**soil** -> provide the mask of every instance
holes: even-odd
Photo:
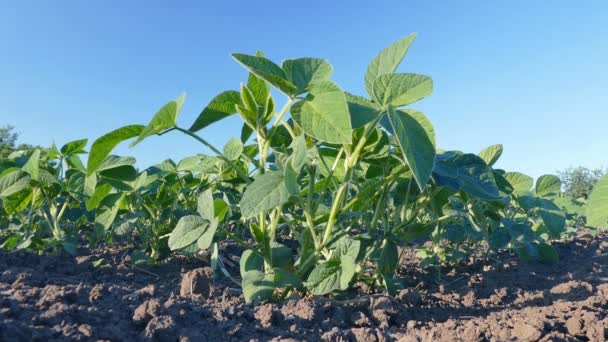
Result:
[[[509,340],[548,341],[604,341],[608,339],[608,233],[594,237],[583,235],[556,244],[561,258],[560,264],[523,263],[507,253],[488,263],[473,261],[455,270],[445,270],[439,283],[435,272],[419,271],[413,252],[405,250],[400,275],[408,286],[395,297],[366,294],[362,286],[356,295],[340,300],[321,297],[291,297],[280,303],[267,303],[257,306],[245,304],[238,286],[224,277],[217,277],[206,262],[195,259],[176,258],[153,268],[131,268],[128,247],[105,247],[89,251],[81,250],[78,257],[33,254],[22,252],[0,253],[0,341],[57,341],[61,340],[94,341],[100,340],[211,341],[251,340],[310,341],[505,341]],[[104,259],[96,268],[92,264],[99,259]],[[228,268],[234,274],[238,274],[235,268]]]

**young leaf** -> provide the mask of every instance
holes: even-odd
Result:
[[[238,160],[240,156],[243,151],[243,144],[239,139],[233,138],[228,141],[224,147],[224,156],[229,160],[233,161]]]
[[[595,185],[589,197],[587,204],[587,225],[591,227],[608,230],[608,176],[605,176]]]
[[[70,142],[67,143],[61,147],[61,154],[65,157],[70,156],[74,154],[78,154],[85,153],[84,148],[86,145],[88,141],[88,139],[80,139],[82,140],[77,140]]]
[[[343,144],[348,144],[352,143],[352,130],[349,111],[344,94],[338,86],[330,81],[323,81],[311,87],[309,94],[305,99],[294,104],[291,109],[292,116],[299,126],[309,135],[319,140],[330,143]]]
[[[256,176],[254,182],[247,187],[240,202],[241,212],[242,216],[246,219],[251,218],[257,215],[284,204],[289,198],[289,194],[284,182],[283,176],[280,171],[268,171],[266,173]]]
[[[431,78],[427,76],[415,74],[387,74],[379,76],[374,82],[372,98],[384,107],[390,105],[394,107],[400,107],[408,105],[428,96],[432,95],[433,89],[433,82]]]
[[[129,126],[125,126],[104,135],[96,140],[91,147],[88,158],[87,169],[87,175],[89,176],[96,172],[98,167],[115,147],[117,145],[121,142],[140,135],[145,127],[141,125],[131,125]]]
[[[296,86],[287,80],[287,76],[284,70],[274,63],[264,57],[243,54],[237,53],[232,54],[234,59],[247,69],[247,70],[276,87],[285,94],[290,95],[294,95],[296,88]]]
[[[416,34],[414,33],[397,41],[381,51],[372,61],[369,65],[365,77],[365,87],[369,95],[372,96],[373,90],[373,83],[381,75],[394,73],[406,54],[410,46],[416,38]]]
[[[537,179],[536,188],[536,192],[537,196],[544,197],[553,197],[559,195],[561,188],[561,182],[558,176],[552,175],[542,175]]]
[[[415,178],[420,189],[424,189],[433,170],[435,159],[435,147],[427,132],[421,124],[409,111],[399,111],[389,106],[388,115],[390,123],[405,159]]]
[[[497,161],[499,159],[503,152],[503,145],[501,144],[496,144],[488,147],[483,150],[479,153],[479,155],[488,165],[489,166],[493,166]]]
[[[198,216],[192,215],[181,217],[175,228],[169,237],[168,244],[169,247],[172,251],[186,247],[198,240],[208,229],[209,225],[209,221]]]
[[[189,129],[191,132],[196,132],[204,128],[233,114],[237,114],[236,105],[242,105],[241,96],[239,92],[233,90],[229,90],[221,93],[212,99],[210,102],[199,115],[195,121]]]
[[[28,160],[24,166],[23,165],[22,170],[26,172],[30,175],[33,180],[38,180],[39,176],[40,153],[41,153],[40,149],[35,149],[30,156]]]
[[[265,104],[270,94],[270,87],[268,83],[254,74],[249,72],[248,82],[247,80],[247,86],[250,90],[255,100],[259,104]],[[257,57],[264,57],[263,53],[259,50],[256,54]]]
[[[332,66],[326,60],[317,58],[301,58],[297,59],[292,59],[284,61],[281,68],[284,70],[286,77],[292,84],[296,86],[295,95],[301,94],[307,91],[308,87],[311,85],[326,81],[330,79],[333,71]]]
[[[139,136],[130,146],[133,147],[146,138],[154,134],[160,133],[176,125],[176,121],[182,106],[185,99],[185,94],[181,94],[177,99],[166,104],[159,110],[143,130]]]

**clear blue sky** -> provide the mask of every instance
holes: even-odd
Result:
[[[188,127],[208,101],[222,90],[237,89],[247,73],[228,56],[232,52],[254,53],[259,48],[275,61],[296,57],[325,57],[335,66],[334,79],[346,90],[364,95],[363,76],[368,63],[381,48],[414,31],[419,35],[399,71],[431,75],[435,83],[435,95],[413,106],[424,111],[434,121],[440,148],[477,152],[488,144],[503,143],[506,151],[497,166],[510,170],[518,170],[536,176],[577,165],[596,167],[608,166],[608,1],[388,1],[381,7],[374,1],[324,1],[4,1],[0,2],[0,124],[16,125],[24,142],[46,145],[87,137],[91,142],[102,134],[126,124],[146,123],[160,106],[185,91],[189,94],[179,122]],[[178,134],[149,139],[131,151],[125,145],[116,152],[136,156],[141,166],[205,151],[196,142]],[[237,117],[204,129],[202,134],[218,146],[241,131]]]

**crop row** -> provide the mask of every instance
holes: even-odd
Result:
[[[368,97],[357,96],[343,90],[331,80],[333,68],[325,59],[305,58],[285,60],[280,66],[262,55],[233,54],[234,59],[248,71],[248,80],[237,90],[227,90],[214,97],[188,129],[177,123],[185,95],[164,105],[146,125],[123,126],[93,141],[85,165],[82,159],[88,142],[85,138],[57,147],[15,152],[0,162],[0,241],[5,249],[76,252],[77,245],[128,241],[137,245],[131,259],[136,263],[156,263],[176,253],[194,256],[209,252],[214,267],[233,279],[239,277],[246,300],[257,302],[299,290],[321,296],[346,290],[356,282],[366,283],[376,289],[393,293],[402,285],[396,276],[401,248],[416,246],[423,267],[453,264],[476,254],[488,258],[502,250],[510,250],[525,260],[537,259],[550,263],[558,262],[558,254],[550,242],[572,233],[573,227],[608,228],[608,177],[599,182],[587,202],[563,196],[559,177],[545,174],[535,181],[527,175],[493,168],[503,151],[502,145],[493,145],[476,154],[437,148],[433,123],[423,113],[408,106],[433,94],[433,81],[429,76],[396,72],[416,35],[410,35],[385,48],[370,63],[363,81]],[[154,135],[171,133],[183,133],[200,142],[212,155],[198,154],[175,163],[170,159],[141,171],[136,168],[134,158],[111,154],[118,144],[132,139],[131,147]],[[222,150],[209,143],[199,131],[231,115],[239,115],[243,121],[239,138],[230,139]],[[230,274],[224,266],[226,259],[218,254],[218,242],[229,239],[243,248],[239,275]],[[274,88],[287,97],[280,109],[270,89]]]

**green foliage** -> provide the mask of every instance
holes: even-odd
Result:
[[[604,176],[595,186],[589,197],[589,200],[587,206],[587,223],[589,226],[605,230],[608,229],[608,176]]]
[[[16,152],[2,158],[0,165],[0,241],[5,249],[55,250],[76,251],[76,241],[83,239],[92,245],[126,239],[136,246],[130,258],[134,264],[159,262],[173,253],[194,256],[211,248],[213,268],[232,278],[225,266],[219,242],[229,239],[244,249],[238,265],[245,301],[254,303],[281,298],[295,290],[328,296],[346,291],[358,281],[393,295],[402,286],[397,276],[400,251],[416,242],[430,242],[431,246],[417,249],[423,267],[458,264],[472,255],[489,257],[507,249],[523,259],[554,263],[560,259],[550,241],[563,237],[569,225],[580,222],[585,212],[581,202],[560,192],[561,182],[557,176],[543,175],[536,182],[527,175],[492,168],[503,153],[503,145],[493,145],[476,154],[438,149],[433,124],[422,112],[406,107],[432,94],[433,82],[429,76],[396,72],[416,35],[409,35],[380,52],[369,65],[364,84],[370,99],[345,92],[331,78],[334,68],[323,58],[292,58],[278,64],[262,55],[233,54],[234,59],[248,71],[247,82],[237,91],[225,91],[213,98],[187,130],[177,122],[185,96],[165,104],[146,125],[127,125],[96,139],[91,146],[86,165],[79,159],[86,149],[87,139],[72,141],[60,147]],[[117,145],[133,138],[133,146],[154,135],[163,135],[175,131],[188,135],[208,148],[214,154],[189,156],[180,161],[166,160],[141,171],[135,167],[135,158],[111,154]],[[221,150],[206,141],[197,132],[235,113],[244,122]],[[603,229],[608,224],[606,178],[598,183],[585,208],[589,225]],[[287,96],[281,109],[277,109],[271,86]],[[14,135],[9,135],[9,146],[14,146]]]

